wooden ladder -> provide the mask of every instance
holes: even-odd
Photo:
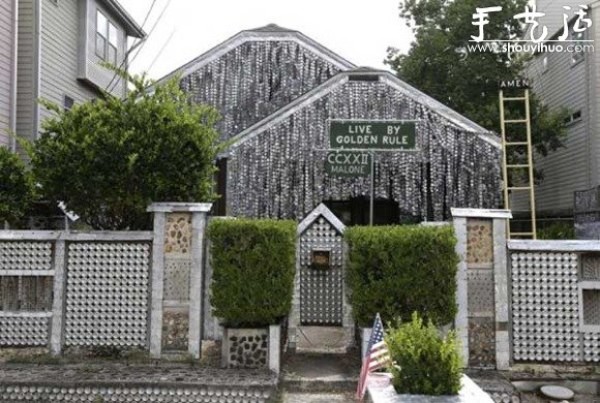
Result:
[[[532,141],[530,107],[530,96],[529,89],[525,88],[522,96],[504,96],[504,91],[500,90],[499,96],[500,118],[502,141],[503,162],[502,166],[503,182],[504,204],[505,209],[511,209],[509,196],[526,193],[529,200],[529,210],[531,222],[530,231],[512,231],[510,220],[507,227],[507,233],[508,239],[515,238],[522,238],[536,239],[537,228],[536,223],[534,177],[532,150]],[[506,115],[507,108],[505,108],[505,102],[524,102],[525,117],[518,119],[508,119]],[[525,147],[526,151],[526,162],[522,163],[509,163],[508,157],[511,147],[519,147]],[[524,170],[527,169],[526,182],[517,186],[511,185],[509,173],[513,172],[513,170]],[[516,139],[520,141],[515,141],[514,136],[509,135],[514,131],[508,130],[509,136],[507,139],[507,132],[506,125],[511,125],[508,127],[514,127],[514,125],[525,125],[526,139]]]

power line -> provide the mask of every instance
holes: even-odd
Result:
[[[158,17],[156,21],[150,30],[146,38],[146,40],[151,36],[158,24],[161,20],[164,14],[170,5],[172,0],[168,0],[167,4],[165,6]],[[132,58],[131,62],[133,62],[137,57],[143,48],[145,41]]]
[[[118,68],[119,72],[123,68],[131,52],[144,42],[145,39],[139,39],[136,43],[132,44],[132,46],[127,50],[121,63]],[[142,31],[145,26],[157,1],[158,0],[153,0],[150,7],[147,12],[145,17],[142,23],[141,27]],[[105,89],[105,91],[112,91],[116,86],[116,82],[114,87],[109,90],[109,89],[118,75],[118,71],[113,74],[113,76],[111,80]]]
[[[153,60],[148,68],[148,71],[152,68],[154,64],[162,54],[164,50],[171,40],[174,35],[176,31],[176,29],[174,29],[171,33],[167,40],[161,48]]]

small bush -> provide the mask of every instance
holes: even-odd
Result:
[[[260,327],[279,322],[289,312],[291,305],[295,267],[295,222],[280,220],[260,220],[241,219],[237,220],[211,220],[207,232],[211,243],[211,254],[213,273],[213,280],[211,286],[211,302],[215,316],[223,320],[225,325],[231,327]]]
[[[380,227],[353,227],[346,230],[345,234],[349,247],[349,259],[347,283],[350,290],[350,300],[355,318],[360,326],[370,326],[376,313],[380,313],[383,320],[388,321],[397,318],[408,321],[412,312],[416,311],[442,325],[452,321],[457,311],[455,299],[456,287],[456,268],[459,260],[455,252],[456,240],[451,226],[382,226]]]
[[[574,224],[571,222],[562,222],[558,221],[546,226],[539,229],[537,235],[538,239],[553,240],[569,240],[576,239],[575,234]]]
[[[385,338],[393,363],[391,370],[393,377],[393,384],[397,393],[404,394],[443,395],[457,395],[460,389],[461,369],[462,365],[459,352],[459,345],[453,330],[445,338],[441,337],[437,329],[431,321],[425,326],[421,317],[415,312],[410,323],[401,324],[396,328],[390,328]]]
[[[34,191],[33,181],[30,173],[26,168],[24,163],[20,160],[18,156],[7,149],[6,147],[0,146],[0,228],[2,228],[5,221],[13,225],[17,225],[30,206],[33,199]]]

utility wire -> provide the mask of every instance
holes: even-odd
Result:
[[[176,32],[176,29],[174,29],[171,33],[167,40],[161,48],[151,63],[147,70],[148,71],[152,68],[154,64],[162,54],[165,49],[169,43]]]
[[[123,59],[118,68],[120,71],[124,66],[128,59],[128,57],[132,51],[138,47],[139,45],[143,43],[145,39],[139,39],[127,50]],[[158,0],[153,0],[150,7],[147,12],[145,17],[142,23],[141,28],[143,30],[157,1]],[[109,91],[109,89],[113,83],[113,82],[117,77],[119,73],[115,72],[111,80],[105,89],[105,91]],[[110,90],[111,92],[114,88]]]
[[[132,63],[138,56],[152,34],[162,19],[162,18],[170,5],[172,0],[168,0],[167,4],[165,6],[162,10],[157,19],[148,33],[147,36],[134,47],[132,47],[131,52],[136,48],[138,48],[136,53],[132,57],[129,63]],[[114,83],[110,89],[112,92],[118,83],[118,80],[114,82]],[[109,88],[111,86],[112,80],[109,84]],[[124,62],[128,59],[125,57]],[[118,75],[115,74],[114,78]]]

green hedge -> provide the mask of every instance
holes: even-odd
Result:
[[[388,322],[394,319],[409,320],[411,314],[416,311],[439,324],[445,324],[452,321],[457,311],[455,299],[456,289],[456,270],[459,259],[455,252],[456,240],[451,226],[412,226],[353,227],[346,230],[345,237],[349,246],[349,260],[347,282],[350,292],[350,300],[355,318],[360,326],[371,326],[375,314],[379,312],[383,320]]]
[[[16,227],[30,206],[33,200],[35,191],[34,184],[31,174],[19,157],[19,156],[13,153],[6,147],[0,146],[0,229],[4,227],[5,221]]]
[[[210,222],[208,229],[208,237],[211,243],[211,258],[213,273],[211,288],[211,302],[215,316],[221,319],[227,327],[261,327],[278,322],[290,312],[295,271],[295,240],[296,222],[284,220],[262,220],[240,219],[233,220],[215,219]]]
[[[426,326],[415,311],[410,322],[402,324],[395,328],[390,328],[385,338],[393,364],[390,369],[393,376],[393,384],[397,393],[404,394],[435,395],[454,395],[459,393],[462,362],[460,357],[458,340],[454,331],[449,332],[445,338],[440,337],[438,330],[430,320]]]

